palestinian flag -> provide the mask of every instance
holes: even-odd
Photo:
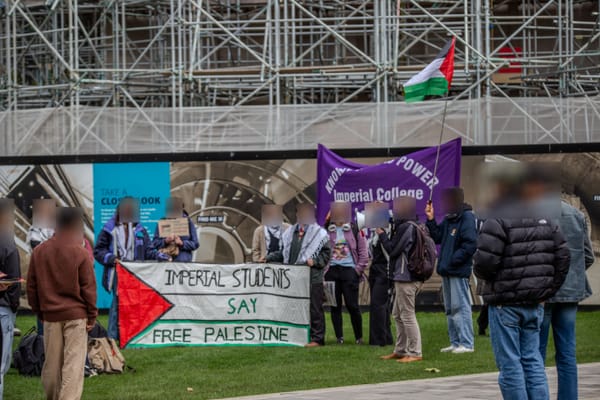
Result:
[[[455,36],[448,41],[436,58],[421,71],[404,84],[404,93],[406,102],[414,102],[424,100],[426,96],[436,95],[443,96],[447,94],[449,90],[453,76],[454,68]]]

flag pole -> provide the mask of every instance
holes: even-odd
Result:
[[[437,149],[434,167],[433,176],[435,181],[437,177],[437,170],[439,162],[440,153],[442,142],[446,116],[447,111],[448,99],[446,92],[446,99],[444,103],[444,107],[442,117],[442,121],[440,134]],[[432,185],[430,189],[430,193],[429,197],[428,204],[432,204],[433,190],[434,185]]]

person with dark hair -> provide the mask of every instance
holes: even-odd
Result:
[[[102,285],[106,291],[113,294],[112,304],[109,310],[108,336],[119,341],[118,302],[116,264],[120,261],[136,261],[169,259],[169,257],[154,250],[147,232],[143,225],[139,222],[139,210],[137,201],[131,197],[125,197],[119,202],[114,216],[106,222],[96,241],[94,249],[94,259],[104,266]]]
[[[395,347],[393,353],[380,357],[385,360],[395,359],[401,363],[410,363],[422,360],[422,347],[420,330],[415,311],[416,297],[422,287],[423,282],[415,277],[409,269],[409,260],[417,239],[416,223],[417,219],[415,198],[410,197],[400,197],[394,200],[394,232],[391,239],[384,230],[378,228],[377,233],[382,244],[389,255],[390,265],[395,292],[392,315],[395,321],[397,335]]]
[[[441,352],[450,352],[456,354],[474,352],[474,335],[472,317],[470,282],[469,282],[472,270],[472,257],[476,250],[477,231],[476,220],[471,207],[464,203],[464,194],[462,188],[455,187],[446,189],[442,193],[442,204],[446,215],[440,224],[436,223],[433,205],[429,202],[426,207],[425,212],[427,219],[426,225],[432,238],[440,247],[437,269],[437,273],[442,277],[442,287],[445,311],[447,317],[450,346],[442,349]]]
[[[93,262],[82,245],[84,235],[83,212],[78,208],[61,208],[58,212],[55,236],[35,248],[31,256],[27,280],[27,297],[32,310],[44,323],[44,340],[45,360],[42,372],[42,382],[47,399],[57,400],[64,399],[80,399],[83,391],[84,371],[87,352],[87,332],[94,326],[97,315],[96,300],[96,286]]]
[[[331,317],[338,344],[344,343],[342,312],[342,297],[350,316],[356,344],[363,344],[363,337],[362,318],[359,303],[359,285],[369,261],[367,241],[365,236],[352,221],[351,208],[350,203],[342,202],[333,202],[331,206],[331,221],[327,227],[332,254],[329,267],[325,275],[325,280],[335,282],[335,291],[336,305],[331,307]]]
[[[372,260],[369,270],[369,276],[368,278],[370,290],[369,319],[369,344],[376,346],[386,346],[394,343],[391,330],[390,310],[391,296],[394,282],[391,278],[392,272],[389,264],[390,260],[388,251],[384,247],[379,235],[375,232],[380,228],[386,236],[391,234],[389,208],[388,204],[380,202],[375,204],[378,209],[377,213],[381,216],[381,220],[385,222],[378,228],[372,228],[369,243],[369,247]]]
[[[315,222],[315,209],[313,205],[301,203],[297,207],[297,223],[285,231],[282,236],[282,250],[271,253],[266,258],[266,262],[282,262],[289,265],[305,265],[311,268],[310,277],[310,341],[305,347],[317,347],[325,345],[325,320],[323,304],[324,292],[323,278],[325,269],[329,262],[331,254],[327,232]]]
[[[193,262],[193,252],[199,248],[199,244],[196,227],[186,211],[182,199],[174,197],[168,199],[166,209],[166,219],[186,218],[188,226],[188,234],[183,236],[174,235],[169,237],[161,237],[158,226],[157,226],[152,243],[153,248],[159,252],[168,255],[173,262]]]
[[[543,319],[544,308],[542,303],[553,297],[564,282],[569,270],[570,257],[569,248],[553,217],[558,217],[559,207],[555,216],[553,208],[548,208],[548,185],[536,174],[524,177],[523,182],[517,184],[518,190],[510,190],[509,195],[496,201],[491,217],[486,219],[481,229],[474,258],[474,273],[479,278],[478,293],[489,306],[489,317],[491,341],[497,366],[500,372],[498,381],[504,399],[549,400],[549,390],[540,349],[540,329]]]
[[[14,204],[12,199],[0,199],[0,276],[5,279],[19,279],[21,276],[19,253],[14,241]],[[0,318],[2,345],[1,348],[0,379],[3,383],[3,377],[10,369],[13,339],[13,332],[15,325],[16,313],[19,306],[20,284],[17,283],[9,285],[3,285],[0,288]],[[4,385],[0,383],[0,399],[2,399]]]

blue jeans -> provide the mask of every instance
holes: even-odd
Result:
[[[502,395],[505,400],[549,400],[549,390],[543,362],[539,349],[540,335],[540,330],[543,318],[543,306],[495,306],[489,305],[489,311],[490,333],[492,346],[497,366],[500,372],[498,380]]]
[[[113,293],[113,298],[109,312],[108,323],[108,327],[107,331],[108,337],[114,339],[118,341],[119,339],[119,325],[118,306],[118,302],[117,289],[114,285],[112,295]]]
[[[575,327],[577,308],[577,303],[547,303],[545,307],[544,319],[542,325],[540,335],[540,352],[544,361],[546,358],[546,352],[550,326],[552,325],[553,336],[554,340],[556,365],[558,377],[558,400],[577,400],[578,396],[578,378],[577,371]]]
[[[1,379],[0,384],[0,399],[3,399],[3,389],[4,377],[10,368],[13,339],[13,332],[15,324],[16,314],[8,307],[0,307],[0,322],[2,334],[2,352],[0,368]]]
[[[451,345],[455,347],[462,346],[470,349],[474,349],[474,337],[469,280],[465,278],[451,277],[442,277],[443,296],[445,311],[447,318],[449,339]]]

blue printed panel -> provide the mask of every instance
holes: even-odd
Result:
[[[163,216],[166,199],[170,196],[170,163],[166,162],[158,163],[110,163],[94,164],[93,168],[94,192],[94,231],[97,238],[104,225],[113,215],[121,197],[130,196],[137,198],[140,203],[140,216],[141,222],[152,236],[155,229],[157,220]],[[98,289],[98,299],[97,304],[99,308],[109,308],[113,297],[101,286],[103,266],[96,262],[96,277]]]

